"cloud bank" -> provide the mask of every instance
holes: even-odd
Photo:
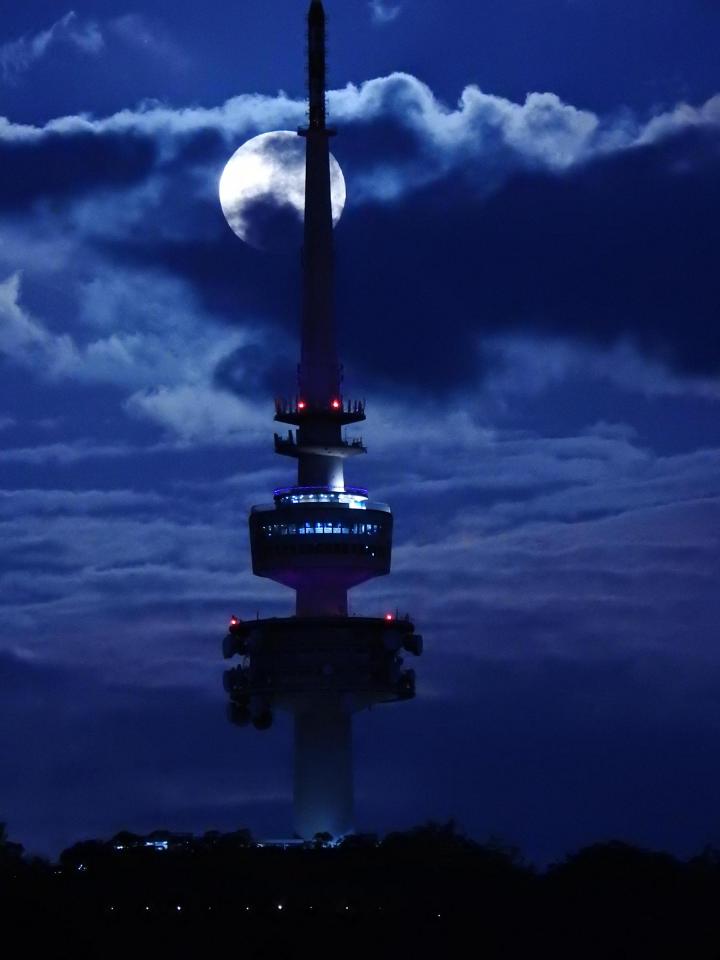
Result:
[[[418,292],[419,378],[425,378],[433,313],[450,310],[455,316],[458,350],[452,364],[460,381],[477,375],[475,338],[511,330],[588,338],[610,345],[626,340],[658,361],[704,377],[712,373],[720,357],[708,339],[713,273],[704,269],[702,251],[690,267],[680,237],[689,231],[702,238],[716,221],[707,203],[720,133],[720,100],[717,96],[697,107],[681,105],[646,119],[625,113],[605,118],[565,103],[552,93],[530,93],[522,104],[466,87],[454,109],[446,106],[418,78],[396,73],[330,93],[330,111],[344,135],[337,141],[349,186],[349,212],[342,229],[349,260],[361,249],[372,251],[371,236],[386,231],[389,256],[366,258],[365,271],[351,276],[347,307],[363,322],[383,310],[414,309]],[[0,202],[17,234],[23,211],[33,210],[46,244],[61,211],[68,227],[61,245],[83,245],[90,260],[119,262],[134,274],[140,261],[193,288],[206,313],[268,324],[287,323],[293,303],[271,282],[277,264],[261,265],[231,240],[218,216],[214,182],[236,143],[262,130],[297,126],[303,119],[305,104],[282,94],[275,97],[243,95],[214,108],[173,109],[153,102],[103,118],[65,116],[39,126],[0,122],[0,157],[8,175]],[[637,275],[614,299],[616,273]],[[30,285],[29,265],[6,258],[6,276],[24,268]],[[98,369],[111,344],[95,347]],[[442,274],[446,261],[453,281],[431,282]],[[622,235],[613,238],[620,215],[625,218]],[[582,228],[584,247],[573,239]],[[690,310],[684,325],[676,317]]]
[[[522,167],[562,170],[600,155],[653,143],[682,130],[720,126],[720,94],[697,107],[685,103],[644,120],[627,111],[607,118],[565,103],[554,93],[529,93],[522,104],[484,92],[474,85],[465,87],[454,109],[439,101],[428,86],[410,74],[398,73],[333,91],[328,94],[329,110],[337,125],[369,124],[389,121],[417,138],[428,150],[425,160],[445,161],[433,174],[441,177],[447,169],[472,160],[484,161],[491,168],[503,160],[510,170]],[[70,138],[92,133],[96,135],[129,134],[154,138],[166,148],[165,157],[179,150],[187,138],[215,132],[228,143],[247,134],[301,124],[307,106],[281,93],[274,97],[253,94],[236,96],[217,107],[193,107],[174,109],[152,102],[102,118],[74,115],[56,118],[41,126],[18,124],[2,117],[0,143],[39,142],[56,135]],[[399,194],[413,184],[401,184]]]

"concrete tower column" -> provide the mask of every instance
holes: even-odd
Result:
[[[343,711],[339,703],[324,704],[320,701],[295,712],[294,790],[295,835],[310,840],[318,833],[327,832],[336,837],[351,833],[353,821],[352,716]]]

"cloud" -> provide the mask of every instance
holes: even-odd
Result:
[[[267,418],[260,406],[201,384],[186,384],[173,387],[160,387],[135,393],[126,400],[125,407],[132,415],[143,417],[160,425],[173,436],[179,437],[182,441],[197,443],[246,444],[253,439],[267,433]]]
[[[368,5],[370,9],[372,20],[375,24],[382,25],[392,22],[398,18],[402,10],[402,5],[399,3],[391,3],[386,0],[370,0]]]
[[[92,20],[81,20],[74,11],[70,11],[46,29],[33,35],[25,35],[15,40],[5,42],[0,47],[0,70],[5,81],[13,82],[46,56],[53,47],[61,45],[68,45],[85,54],[96,55],[102,51],[105,45],[101,30],[97,22]]]
[[[647,398],[693,396],[714,400],[720,399],[720,381],[717,377],[700,375],[690,378],[674,372],[667,365],[641,353],[632,343],[622,339],[601,349],[593,342],[562,339],[548,333],[542,337],[529,334],[500,334],[483,336],[480,354],[484,373],[482,390],[485,401],[503,406],[514,397],[525,398],[544,395],[570,381],[610,384],[623,393]]]
[[[83,515],[106,512],[129,512],[141,508],[154,511],[163,500],[157,493],[151,492],[140,493],[130,490],[89,490],[75,491],[44,489],[38,489],[0,490],[0,520],[23,517],[29,512],[36,514],[71,515]]]
[[[17,273],[0,284],[0,354],[38,373],[41,379],[118,384],[131,391],[124,404],[126,412],[154,423],[182,442],[246,444],[266,427],[265,419],[254,404],[213,386],[216,367],[226,354],[238,355],[238,348],[248,338],[215,325],[206,315],[188,310],[187,293],[170,280],[160,278],[120,277],[108,273],[97,275],[89,285],[82,308],[92,315],[94,324],[112,328],[112,333],[80,344],[68,334],[56,335],[24,309],[20,302],[21,278]],[[122,455],[123,446],[107,445],[99,447],[63,443],[0,451],[0,459],[17,462],[70,461],[91,456]]]
[[[377,204],[345,219],[341,247],[349,264],[363,262],[363,271],[341,269],[339,305],[350,339],[348,354],[391,383],[407,371],[411,381],[447,391],[477,376],[479,361],[489,375],[494,359],[481,346],[494,336],[510,334],[567,338],[612,351],[624,342],[659,366],[669,366],[682,377],[716,378],[720,368],[720,351],[715,333],[718,284],[711,257],[718,215],[716,154],[720,137],[715,129],[681,131],[664,141],[596,157],[566,171],[520,170],[488,196],[474,190],[476,169],[473,164],[393,206]],[[366,323],[380,312],[383,317],[412,316],[412,363],[397,365],[395,360],[407,346],[407,333],[390,325],[382,333],[385,350],[375,351]],[[443,363],[436,363],[437,325],[440,317],[451,318],[453,338],[443,340]],[[374,257],[371,237],[383,236],[382,253]]]
[[[141,50],[150,54],[175,69],[183,69],[189,65],[190,60],[182,48],[158,22],[151,22],[145,16],[135,13],[129,13],[108,21],[107,28],[108,32],[116,36],[127,45]]]
[[[106,271],[97,273],[84,289],[81,314],[96,327],[100,326],[105,335],[97,337],[78,328],[75,335],[53,333],[47,325],[30,314],[21,303],[21,277],[18,272],[0,284],[0,352],[16,363],[34,370],[44,379],[112,383],[132,388],[156,386],[164,381],[199,383],[209,382],[219,361],[229,352],[236,349],[248,338],[223,326],[218,330],[211,317],[193,309],[182,283],[171,278],[142,276],[137,274],[121,276]]]
[[[182,48],[159,22],[152,21],[140,14],[132,13],[101,21],[81,18],[71,10],[45,30],[0,44],[0,74],[7,83],[15,83],[23,75],[57,48],[65,46],[89,56],[97,56],[105,51],[113,41],[119,42],[125,50],[129,48],[139,50],[159,60],[173,69],[185,69],[190,61]]]
[[[10,211],[26,209],[31,206],[38,207],[49,200],[62,200],[66,198],[81,197],[88,192],[111,188],[119,189],[143,181],[152,173],[157,161],[156,146],[152,140],[130,134],[109,134],[98,136],[91,132],[79,133],[69,136],[51,132],[37,139],[12,139],[6,142],[0,141],[0,154],[8,176],[0,185],[0,210]]]
[[[60,441],[52,443],[10,447],[0,450],[0,462],[7,464],[27,464],[31,465],[70,464],[91,460],[136,456],[145,451],[125,444],[96,444],[85,441]]]
[[[21,279],[20,274],[16,273],[0,283],[0,353],[24,365],[32,366],[38,361],[44,364],[47,359],[54,358],[56,362],[67,362],[62,359],[73,354],[75,349],[71,339],[68,335],[53,336],[44,326],[29,315],[22,307],[19,301]]]

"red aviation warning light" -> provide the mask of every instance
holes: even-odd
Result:
[[[339,409],[341,405],[341,401],[336,398],[331,401],[331,405],[333,409]]]
[[[241,621],[238,617],[233,615],[230,619],[228,628],[230,633],[237,632],[241,625]]]
[[[386,613],[384,617],[385,621],[389,622],[394,620],[394,615],[391,613]]]
[[[299,400],[297,404],[298,411],[299,410],[304,410],[306,407],[306,402],[303,400]]]

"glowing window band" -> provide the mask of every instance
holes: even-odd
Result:
[[[278,504],[321,503],[340,503],[356,509],[366,509],[365,504],[369,493],[365,488],[355,487],[347,487],[343,490],[337,491],[323,487],[290,487],[288,488],[279,488],[274,491],[274,498]]]
[[[268,536],[327,535],[348,535],[377,536],[380,531],[380,525],[376,523],[356,523],[350,524],[335,520],[323,520],[312,523],[308,522],[298,524],[290,523],[267,523],[262,526],[263,532]]]

